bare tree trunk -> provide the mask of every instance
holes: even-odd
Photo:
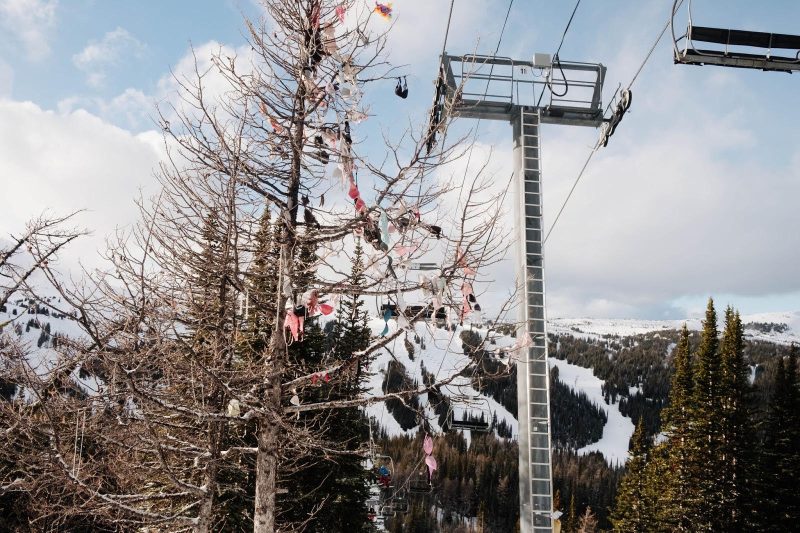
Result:
[[[285,207],[281,218],[285,228],[281,250],[276,319],[275,328],[270,348],[266,372],[270,376],[266,393],[265,403],[269,413],[274,413],[274,421],[261,417],[258,436],[258,448],[256,460],[256,488],[254,518],[254,533],[271,533],[275,531],[278,454],[278,426],[276,422],[280,417],[281,406],[282,376],[287,347],[285,343],[283,322],[287,295],[283,293],[285,276],[292,280],[294,269],[294,245],[296,241],[297,219],[301,173],[301,157],[303,144],[305,108],[304,104],[305,92],[304,87],[300,83],[295,100],[295,110],[299,118],[294,133],[292,152],[292,164]]]
[[[212,531],[212,522],[214,515],[215,494],[217,489],[217,482],[219,467],[218,463],[219,459],[220,441],[222,430],[220,422],[212,422],[209,428],[211,458],[206,468],[204,483],[206,494],[200,508],[198,516],[198,522],[194,529],[194,533],[208,533]]]
[[[277,420],[280,416],[281,402],[281,378],[286,350],[282,320],[285,313],[283,308],[286,297],[280,292],[285,274],[292,263],[289,245],[284,244],[279,263],[280,267],[279,283],[277,303],[278,307],[275,329],[269,350],[272,355],[272,362],[267,364],[266,372],[269,376],[265,393],[264,403],[266,408],[274,416],[260,418],[257,439],[255,504],[254,513],[254,533],[271,533],[275,532],[278,458],[278,427]]]
[[[254,533],[272,533],[275,529],[276,503],[276,474],[278,465],[277,446],[277,425],[266,419],[261,419],[258,431],[258,451],[256,459],[256,484],[254,522]],[[270,391],[271,396],[275,391]]]

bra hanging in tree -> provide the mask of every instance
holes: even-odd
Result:
[[[406,79],[404,76],[402,79],[399,76],[398,79],[397,84],[395,88],[395,94],[401,98],[406,99],[408,95],[408,89]]]

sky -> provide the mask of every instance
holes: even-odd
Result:
[[[698,316],[710,295],[722,306],[730,304],[747,313],[800,310],[800,129],[800,107],[796,106],[798,75],[734,69],[672,65],[669,31],[635,82],[631,109],[608,145],[594,156],[545,247],[548,316],[555,317],[609,317],[671,319]],[[191,68],[193,52],[202,64],[214,50],[245,56],[249,50],[244,34],[244,17],[259,17],[263,13],[256,0],[0,0],[0,236],[18,233],[28,219],[43,212],[64,213],[83,209],[77,220],[93,232],[62,255],[62,261],[98,266],[106,237],[136,221],[135,197],[155,192],[154,172],[164,149],[154,107],[174,101],[178,89],[173,77]],[[604,92],[604,104],[620,83],[627,86],[670,15],[669,0],[582,0],[559,54],[563,60],[603,63],[608,68]],[[369,121],[374,133],[392,133],[394,123],[424,120],[430,102],[450,4],[444,0],[395,0],[388,58],[408,80],[410,97],[402,101],[395,97],[390,81],[368,96],[378,118]],[[591,128],[547,125],[541,131],[545,227],[549,228],[599,133]],[[498,55],[527,60],[536,52],[553,54],[575,4],[571,1],[514,0]],[[694,24],[791,34],[800,28],[800,3],[789,0],[771,2],[768,10],[745,0],[693,1]],[[447,46],[448,53],[493,53],[510,0],[456,0]],[[507,122],[456,120],[455,127],[475,131],[477,141],[470,166],[452,170],[473,174],[487,159],[499,182],[511,175],[512,130]],[[501,280],[514,279],[510,261],[489,273],[488,298],[508,291]],[[687,14],[684,7],[675,19],[682,34]]]

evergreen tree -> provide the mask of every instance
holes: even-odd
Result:
[[[354,407],[336,410],[332,415],[330,437],[340,444],[349,454],[338,459],[333,474],[336,497],[332,506],[330,529],[338,531],[368,531],[368,525],[366,501],[369,497],[368,473],[363,466],[363,458],[360,454],[369,438],[369,423],[362,410]],[[351,361],[352,365],[347,371],[351,373],[351,378],[340,381],[331,392],[331,399],[346,399],[358,397],[366,391],[365,383],[369,376],[366,371],[371,361],[366,357],[354,357],[355,353],[365,350],[370,342],[371,332],[367,325],[368,313],[361,298],[360,289],[365,284],[363,251],[360,239],[356,240],[349,282],[351,289],[341,301],[334,331],[333,356],[337,361]]]
[[[670,461],[670,448],[669,441],[651,447],[648,456],[648,460],[644,470],[645,485],[644,490],[644,498],[646,506],[646,511],[650,516],[650,521],[647,533],[672,533],[678,530],[674,524],[682,522],[676,516],[670,498],[668,497],[671,477],[674,473]]]
[[[281,225],[274,228],[271,221],[271,207],[268,203],[263,211],[255,237],[252,265],[247,276],[247,289],[244,296],[243,309],[245,316],[245,322],[243,330],[248,347],[257,359],[268,345],[275,328],[275,318],[277,314],[277,277],[275,273],[278,268],[279,244],[274,234],[279,233]]]
[[[236,353],[237,319],[235,312],[236,291],[231,282],[238,277],[233,253],[230,226],[233,222],[227,214],[212,206],[205,215],[199,238],[200,253],[185,258],[192,288],[187,306],[187,340],[185,357],[192,362],[192,368],[200,372],[205,368],[216,367],[231,371],[239,361],[242,353]],[[218,460],[220,450],[229,447],[242,447],[256,444],[252,438],[248,441],[241,438],[248,431],[216,420],[198,423],[197,432],[206,435],[211,456],[204,473],[197,476],[197,483],[209,486],[210,497],[203,500],[205,525],[213,524],[216,531],[243,531],[252,519],[252,500],[255,486],[248,475],[236,468],[232,469]],[[221,413],[230,399],[224,388],[218,382],[214,382],[204,391],[203,402]]]
[[[653,508],[647,493],[647,481],[645,474],[649,453],[649,440],[646,434],[642,418],[640,418],[632,437],[629,458],[626,466],[627,470],[621,482],[611,520],[616,531],[631,533],[642,533],[652,531],[651,527],[654,520]]]
[[[350,359],[355,352],[363,350],[367,347],[371,336],[371,332],[367,325],[368,314],[359,289],[364,286],[366,279],[364,273],[365,267],[361,239],[357,238],[353,256],[349,283],[352,289],[341,299],[335,329],[335,343],[334,352],[339,359]],[[360,357],[354,364],[356,381],[361,379],[363,369],[369,367],[369,362]]]
[[[287,491],[286,495],[279,498],[279,505],[287,522],[298,524],[305,523],[310,530],[325,530],[332,519],[332,505],[338,495],[336,490],[335,471],[339,457],[332,457],[321,448],[292,447],[292,443],[287,443],[287,447],[293,448],[287,459],[297,465],[295,472],[287,476],[282,476],[279,482]],[[323,370],[325,358],[326,339],[317,317],[306,314],[301,338],[288,345],[289,378],[320,371],[320,378],[297,391],[301,404],[330,400],[331,388]],[[305,237],[296,248],[293,260],[295,276],[289,304],[295,307],[304,305],[304,295],[310,290],[316,288],[316,273],[313,267],[317,261],[316,245],[310,240],[312,229],[306,227]],[[314,413],[303,413],[293,422],[297,429],[311,431],[324,443],[333,443],[332,433],[335,413],[318,414]],[[285,329],[284,335],[291,335]]]
[[[668,475],[664,480],[665,484],[663,498],[662,516],[666,523],[671,524],[675,531],[692,531],[692,526],[687,517],[687,508],[689,500],[694,497],[693,491],[694,485],[690,476],[689,459],[693,442],[689,431],[690,427],[693,399],[693,377],[688,328],[684,323],[673,357],[674,372],[672,377],[669,398],[669,405],[662,413],[664,431],[668,439],[666,448],[668,468]]]
[[[263,354],[275,330],[277,280],[274,274],[278,264],[276,253],[280,250],[273,236],[274,230],[271,219],[270,205],[266,204],[254,237],[252,262],[245,276],[245,287],[239,306],[241,324],[241,339],[236,345],[237,357],[233,360],[237,372],[249,372],[263,363]],[[220,506],[220,520],[214,527],[220,531],[249,531],[252,526],[252,512],[255,493],[254,461],[251,455],[243,455],[239,461],[248,468],[225,469],[221,476],[226,483],[236,488]],[[222,446],[249,448],[257,446],[253,423],[237,428],[223,440]]]
[[[317,435],[334,444],[342,452],[333,457],[322,451],[306,450],[305,455],[294,459],[302,466],[297,474],[285,480],[285,485],[291,488],[285,502],[286,516],[296,523],[311,517],[306,527],[320,531],[369,531],[368,509],[365,503],[369,497],[368,473],[363,466],[363,453],[369,437],[368,421],[359,407],[335,409],[321,417],[317,415],[301,415],[297,423],[314,427]],[[319,316],[306,316],[302,342],[295,342],[289,347],[290,359],[300,373],[320,372],[321,377],[317,385],[298,392],[301,402],[346,400],[357,398],[365,391],[364,384],[369,360],[365,358],[354,358],[352,354],[367,349],[372,334],[367,326],[367,313],[358,290],[365,283],[363,251],[359,240],[355,248],[349,284],[352,288],[341,301],[332,339],[327,339],[319,323]],[[298,251],[295,270],[298,274],[293,289],[299,306],[304,294],[316,286],[315,272],[307,266],[317,264],[316,249],[307,237]],[[340,372],[347,374],[329,384],[325,375],[324,367],[352,360],[352,365],[345,365]],[[306,238],[314,229],[306,227]]]
[[[796,481],[800,475],[800,456],[798,449],[800,442],[800,390],[798,390],[797,365],[797,348],[793,345],[789,357],[785,362],[782,358],[778,358],[773,394],[768,411],[767,428],[761,461],[760,500],[761,504],[758,510],[765,531],[789,531],[795,529],[800,511],[800,495],[796,487]]]
[[[574,533],[577,529],[578,525],[578,521],[576,505],[575,500],[575,493],[574,488],[571,492],[569,509],[567,514],[567,518],[564,525],[564,533]]]
[[[708,301],[700,344],[695,359],[694,372],[692,420],[689,425],[691,445],[689,463],[691,483],[696,488],[698,497],[690,499],[687,503],[687,514],[694,531],[725,531],[725,521],[722,515],[722,472],[724,468],[721,440],[724,414],[723,407],[722,364],[718,349],[717,317],[712,298]]]
[[[746,367],[743,354],[744,346],[741,317],[729,306],[725,314],[725,327],[720,348],[722,368],[722,427],[720,455],[722,469],[720,473],[721,483],[721,516],[729,531],[743,530],[745,500],[750,491],[749,483],[746,474],[746,465],[754,459],[751,453],[752,445],[749,441],[748,420],[745,401],[745,395],[748,387]]]

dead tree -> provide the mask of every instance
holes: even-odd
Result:
[[[334,383],[350,378],[353,368],[403,334],[403,326],[373,339],[366,349],[312,364],[291,359],[289,342],[303,343],[300,317],[316,314],[323,299],[351,293],[389,297],[403,309],[403,296],[426,291],[434,309],[447,309],[457,322],[476,307],[471,285],[478,271],[501,259],[508,245],[507,230],[500,226],[503,198],[482,168],[476,176],[446,175],[447,165],[467,152],[466,138],[446,139],[448,99],[436,101],[431,122],[385,133],[386,146],[381,164],[360,154],[369,117],[359,98],[373,85],[386,87],[394,69],[384,61],[385,34],[372,31],[377,14],[358,10],[353,0],[264,0],[267,19],[248,23],[252,57],[215,56],[211,72],[197,67],[193,77],[179,79],[181,103],[161,111],[167,155],[158,174],[162,189],[156,198],[140,201],[141,220],[131,233],[118,235],[110,247],[108,271],[90,277],[78,291],[49,275],[83,329],[86,337],[64,346],[64,365],[47,376],[27,376],[42,415],[30,432],[48,443],[46,494],[59,479],[67,482],[83,511],[120,525],[200,532],[251,528],[258,533],[304,529],[305,521],[282,522],[277,497],[281,478],[301,466],[296,457],[332,457],[349,452],[320,433],[333,411],[392,398],[403,401],[454,379],[463,368],[436,382],[379,397],[324,398],[312,392],[319,378]],[[78,368],[91,369],[97,389],[79,401],[53,391],[52,383]],[[367,280],[359,287],[349,286],[344,260],[352,250],[354,233],[368,243]],[[253,276],[260,221],[267,215],[272,219],[273,268]],[[420,260],[437,262],[437,281],[412,279],[408,268]],[[207,77],[220,75],[226,89],[222,95],[208,95]],[[262,342],[252,342],[252,315],[260,313]],[[78,420],[80,439],[65,440],[66,428]],[[90,453],[74,452],[76,441],[91,442]],[[269,287],[267,296],[251,288],[259,280]],[[304,250],[317,250],[306,263],[297,262]],[[61,512],[77,512],[62,502]]]

